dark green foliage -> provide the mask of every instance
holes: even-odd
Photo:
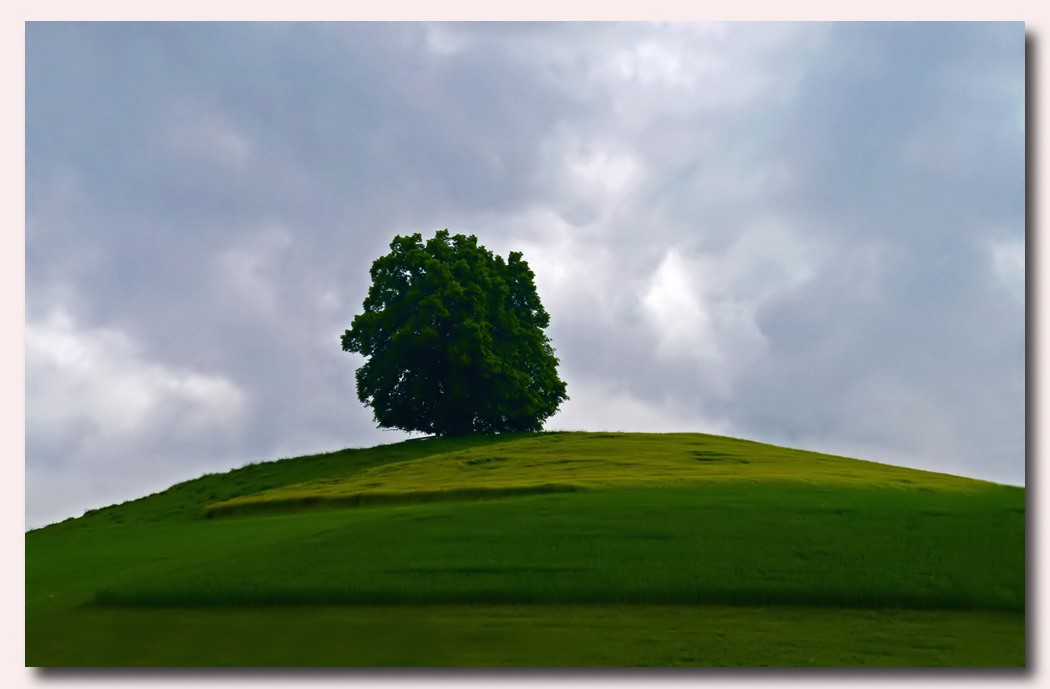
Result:
[[[362,309],[342,337],[342,349],[369,357],[356,373],[358,398],[372,409],[378,426],[439,435],[536,431],[567,397],[565,383],[558,377],[553,347],[544,331],[550,322],[535,290],[534,275],[519,252],[512,252],[506,261],[479,245],[475,236],[454,235],[443,229],[425,243],[420,234],[394,237],[390,253],[374,261],[370,271],[372,283]]]

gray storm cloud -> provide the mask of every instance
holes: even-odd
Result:
[[[534,270],[571,398],[548,428],[718,432],[1022,485],[1025,465],[1024,390],[1024,36],[1022,23],[822,24],[363,24],[29,23],[26,32],[26,519],[32,527],[250,461],[399,440],[405,434],[377,431],[353,392],[354,359],[337,344],[367,291],[368,267],[397,233],[472,232],[493,251],[522,250]]]

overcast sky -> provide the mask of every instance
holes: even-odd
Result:
[[[339,337],[362,306],[371,263],[398,233],[471,233],[495,253],[521,250],[534,271],[570,397],[548,429],[712,432],[1023,485],[1025,465],[1024,24],[359,24],[29,23],[26,28],[26,520],[29,528],[163,489],[174,482],[260,460],[399,441],[406,434],[378,430],[354,392],[354,371],[363,359],[340,350]]]

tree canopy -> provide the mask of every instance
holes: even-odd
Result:
[[[368,357],[356,373],[358,398],[373,411],[378,426],[441,435],[541,430],[543,422],[567,399],[565,383],[557,375],[558,360],[545,330],[550,318],[541,303],[534,284],[534,274],[519,252],[511,252],[506,260],[479,245],[476,236],[452,235],[443,229],[424,243],[421,234],[394,237],[390,253],[375,260],[370,271],[372,283],[362,308],[342,337],[342,349]]]

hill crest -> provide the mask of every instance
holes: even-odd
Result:
[[[784,482],[906,490],[943,491],[973,490],[998,485],[969,478],[772,445],[744,439],[698,433],[539,432],[531,433],[412,439],[392,444],[254,463],[220,474],[208,474],[143,498],[95,510],[59,524],[72,525],[225,516],[248,513],[440,500],[467,500],[549,492],[586,491],[616,488],[701,485],[717,482]]]

